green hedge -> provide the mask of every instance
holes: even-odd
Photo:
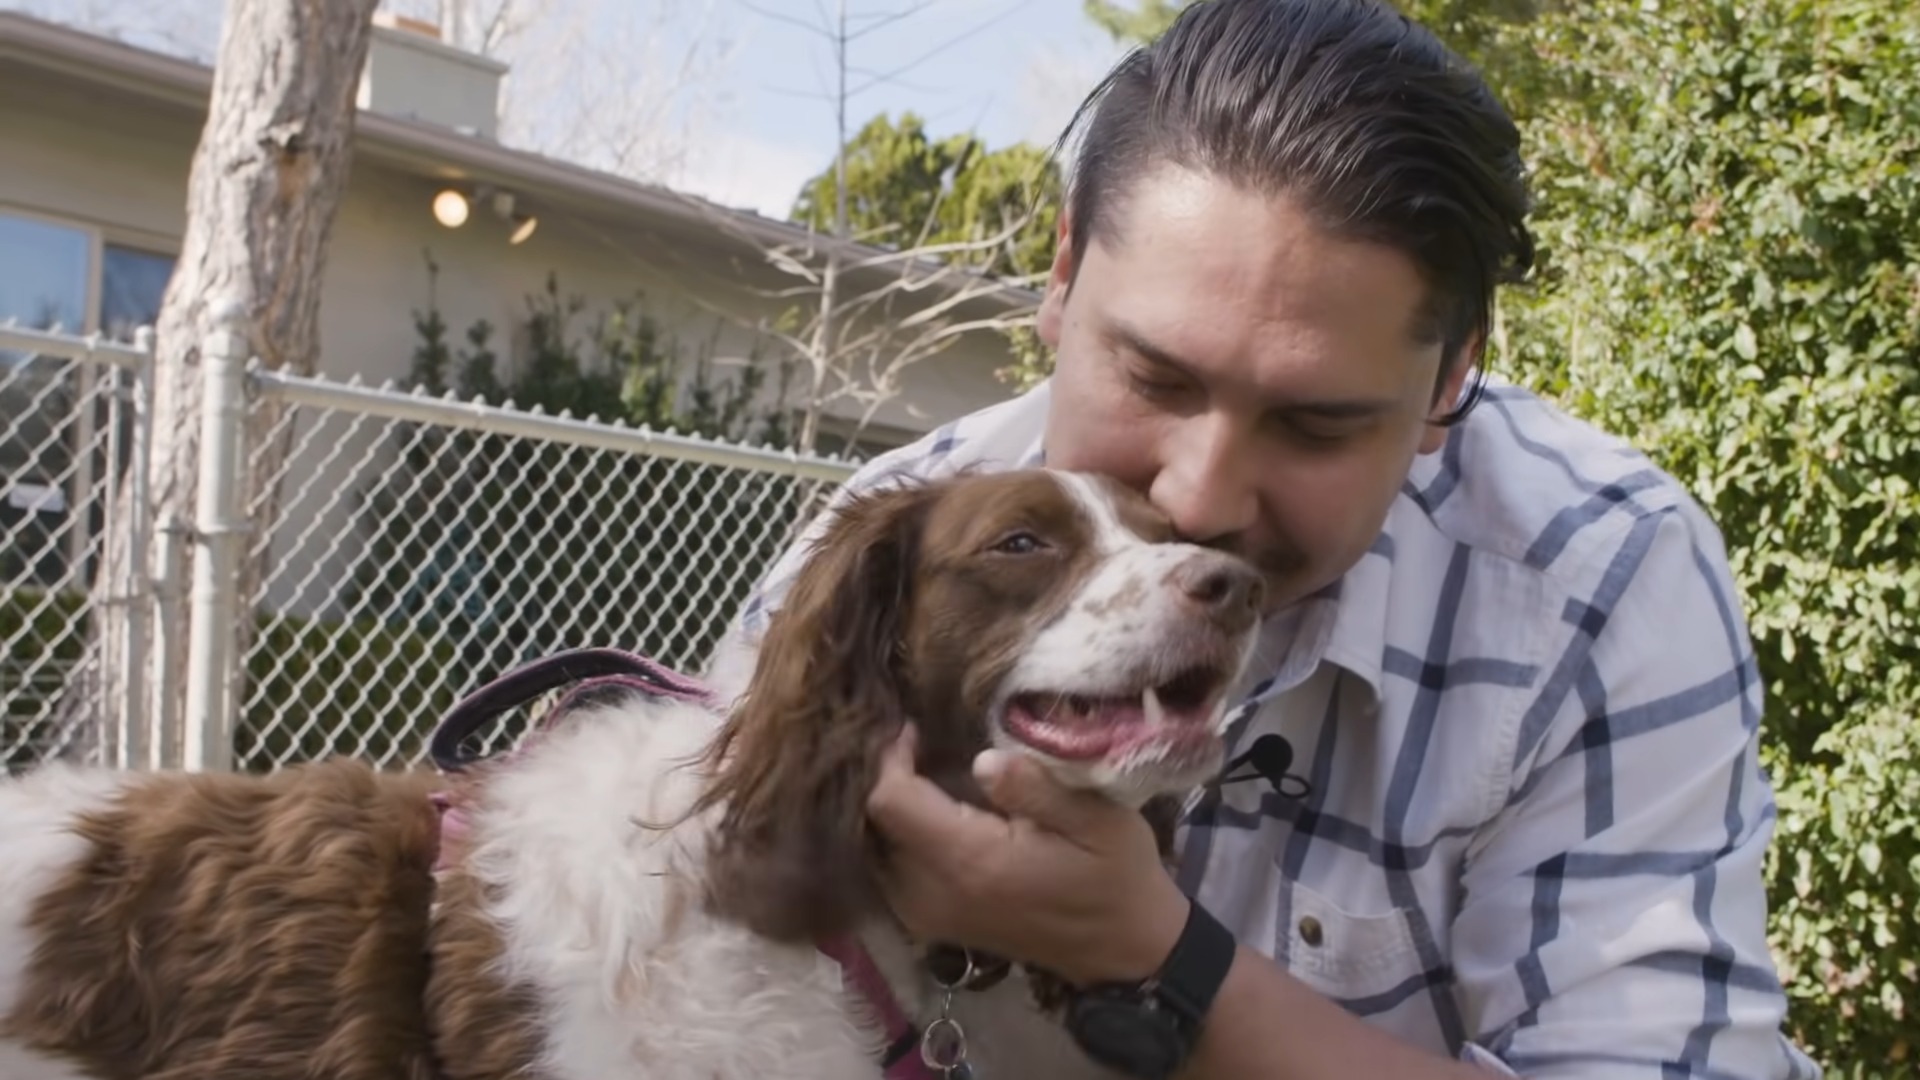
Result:
[[[51,593],[38,589],[0,589],[0,699],[5,702],[0,719],[0,772],[16,771],[44,753],[54,688],[83,651],[85,630],[85,597],[75,593]]]
[[[1780,829],[1771,860],[1774,941],[1790,987],[1794,1033],[1837,1075],[1912,1076],[1920,1026],[1920,647],[1920,367],[1920,6],[1869,0],[1586,0],[1513,32],[1547,74],[1528,89],[1527,153],[1535,168],[1545,266],[1535,289],[1507,304],[1504,339],[1493,360],[1602,426],[1629,436],[1697,493],[1723,528],[1749,611],[1768,695],[1765,757],[1780,791]]]
[[[15,692],[20,688],[12,681],[18,673],[44,663],[67,664],[78,660],[84,644],[85,618],[85,596],[78,593],[50,593],[40,589],[0,589],[0,643],[4,643],[4,658],[7,681],[4,685],[10,713],[19,700]]]
[[[444,676],[457,668],[455,646],[445,638],[364,618],[345,622],[266,615],[258,620],[258,635],[247,657],[247,701],[234,737],[237,768],[259,771],[278,763],[345,755],[398,763],[421,756],[433,726],[467,688]]]
[[[259,771],[275,763],[345,754],[385,760],[409,759],[420,755],[433,725],[468,687],[447,675],[458,671],[457,650],[447,639],[409,627],[385,625],[373,619],[316,620],[267,614],[256,618],[256,637],[246,659],[245,705],[234,736],[236,766]],[[0,642],[6,643],[0,686],[6,704],[0,748],[23,744],[2,765],[13,771],[33,765],[39,746],[33,728],[45,721],[52,699],[48,682],[20,685],[22,672],[56,677],[79,659],[88,629],[88,610],[81,595],[29,589],[0,590]]]

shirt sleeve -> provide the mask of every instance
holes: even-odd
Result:
[[[1772,790],[1756,755],[1764,692],[1717,531],[1689,505],[1646,513],[1603,543],[1589,595],[1570,597],[1561,616],[1568,644],[1531,710],[1521,718],[1509,802],[1470,847],[1453,934],[1456,974],[1472,1043],[1461,1056],[1536,1080],[1639,1080],[1817,1077],[1820,1070],[1780,1034],[1786,1002],[1767,943],[1763,856],[1775,823]]]

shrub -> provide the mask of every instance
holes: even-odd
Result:
[[[807,508],[810,486],[780,475],[406,423],[387,437],[396,464],[362,487],[359,529],[365,543],[344,598],[347,610],[397,626],[414,626],[457,644],[454,681],[469,689],[534,656],[580,646],[628,647],[686,671],[701,665],[730,616]],[[416,314],[417,347],[410,381],[422,390],[663,431],[777,447],[787,443],[790,417],[785,366],[768,395],[769,368],[756,356],[721,377],[711,341],[684,342],[662,328],[637,299],[595,314],[550,278],[544,292],[529,297],[524,349],[514,373],[501,374],[485,322],[468,328],[463,348],[449,346],[445,322],[433,308]]]
[[[87,609],[85,595],[75,592],[50,593],[40,588],[0,588],[0,701],[0,774],[28,768],[58,744],[56,711],[59,685],[82,655],[85,642]]]
[[[448,640],[412,629],[387,626],[373,619],[329,620],[261,614],[246,660],[245,702],[233,736],[236,769],[262,772],[279,765],[343,755],[390,763],[422,760],[431,728],[461,694],[473,688],[446,678],[457,652]]]
[[[450,668],[455,651],[446,641],[414,631],[387,627],[370,620],[321,620],[279,615],[258,615],[242,693],[245,700],[233,737],[236,768],[259,771],[276,764],[342,754],[394,760],[421,755],[431,726],[467,688],[435,675]],[[0,748],[10,751],[3,765],[12,772],[32,767],[51,749],[43,729],[52,726],[57,686],[83,654],[89,611],[83,595],[31,589],[0,589],[0,642],[6,642],[0,676],[5,703]]]
[[[1510,298],[1494,362],[1606,428],[1628,435],[1697,494],[1723,529],[1746,601],[1768,696],[1765,756],[1780,789],[1780,832],[1770,860],[1774,942],[1790,987],[1794,1034],[1840,1075],[1909,1075],[1920,983],[1920,725],[1920,559],[1920,394],[1920,176],[1920,8],[1860,0],[1591,0],[1513,31],[1553,73],[1525,126],[1540,202],[1536,223],[1545,259],[1534,292]]]

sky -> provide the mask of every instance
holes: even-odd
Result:
[[[859,39],[850,48],[849,134],[879,112],[916,111],[935,137],[973,130],[993,149],[1021,140],[1051,143],[1080,100],[1121,51],[1083,16],[1080,0],[848,0],[850,26],[871,25],[887,12],[914,12]],[[783,215],[803,182],[830,164],[836,140],[833,101],[822,95],[836,80],[831,43],[793,21],[819,26],[838,0],[743,0],[721,0],[736,38],[715,105],[717,139],[696,145],[678,184],[724,203]]]
[[[974,131],[993,149],[1021,140],[1050,144],[1086,93],[1122,50],[1084,16],[1080,0],[512,0],[523,19],[507,95],[523,102],[501,134],[511,144],[613,171],[626,171],[728,205],[783,218],[806,180],[829,166],[836,145],[833,47],[822,34],[845,4],[849,29],[861,35],[849,47],[848,134],[879,113],[917,112],[935,137]],[[0,9],[18,10],[209,63],[217,47],[222,0],[0,0]],[[621,127],[661,129],[623,158],[602,136]],[[383,8],[434,20],[446,0],[383,0]],[[503,0],[455,0],[480,11],[468,21],[480,21]],[[633,170],[618,169],[616,159],[640,162]]]

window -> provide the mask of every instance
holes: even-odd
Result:
[[[100,427],[111,415],[91,386],[99,371],[82,371],[62,360],[0,349],[0,581],[31,580],[48,587],[84,585],[73,578],[88,571],[85,557],[92,528],[71,527],[70,507],[92,505],[95,486],[106,473]],[[116,341],[131,342],[137,328],[154,323],[175,262],[174,256],[108,239],[95,229],[0,210],[0,322],[68,334],[100,332]]]
[[[0,214],[0,321],[16,321],[32,329],[53,330],[75,333],[86,331],[91,239],[85,231],[42,221]]]
[[[173,256],[108,243],[102,245],[99,329],[113,340],[132,341],[138,328],[156,323],[164,294],[176,261]]]
[[[870,424],[860,427],[850,420],[833,416],[822,416],[815,442],[815,453],[826,456],[844,456],[854,461],[865,462],[912,442],[919,437],[918,433],[879,424]],[[799,419],[796,413],[793,430],[798,430]]]

